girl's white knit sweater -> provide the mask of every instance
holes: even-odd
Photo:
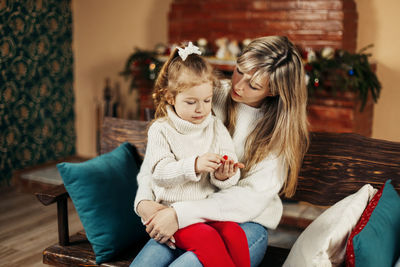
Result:
[[[145,168],[150,170],[152,177],[151,187],[157,202],[168,205],[178,201],[197,200],[204,199],[219,189],[224,189],[236,184],[240,177],[240,170],[233,176],[223,181],[218,180],[214,176],[207,173],[195,174],[195,162],[197,157],[207,153],[214,153],[227,156],[237,162],[237,157],[234,151],[234,145],[229,133],[221,121],[210,114],[201,124],[194,124],[179,118],[171,106],[167,106],[168,117],[156,120],[150,127],[148,131],[148,138],[145,157],[140,172],[147,172]]]
[[[287,176],[287,167],[282,156],[278,157],[272,153],[263,160],[254,166],[253,166],[247,175],[240,180],[237,185],[224,189],[212,194],[207,198],[202,200],[177,202],[172,205],[177,213],[179,229],[195,223],[202,222],[210,220],[215,221],[234,221],[239,223],[251,221],[259,223],[264,226],[271,229],[275,229],[280,221],[282,214],[282,203],[278,194]],[[235,150],[239,160],[243,159],[245,143],[247,137],[254,128],[257,122],[263,115],[260,109],[254,108],[244,104],[239,104],[235,131],[233,135],[233,141],[235,146]],[[216,91],[213,100],[213,110],[216,116],[222,120],[225,120],[226,114],[225,102],[229,95],[231,86],[229,82],[223,80],[221,88]],[[151,189],[151,176],[142,175],[138,176],[138,182],[139,186],[135,201],[135,211],[138,203],[142,200],[153,200],[155,199]]]

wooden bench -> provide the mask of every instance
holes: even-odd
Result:
[[[388,179],[392,179],[393,186],[400,192],[400,143],[369,138],[354,134],[316,133],[312,133],[310,147],[305,157],[299,177],[298,185],[294,200],[303,201],[316,205],[329,206],[360,189],[363,185],[368,183],[378,188]],[[46,248],[43,253],[43,262],[50,265],[61,266],[96,266],[94,253],[83,231],[69,237],[67,206],[68,193],[62,185],[56,188],[35,194],[43,205],[57,203],[58,217],[58,227],[59,243]],[[147,122],[109,118],[105,118],[102,126],[101,143],[101,153],[109,152],[123,142],[127,141],[136,146],[140,155],[143,156],[145,151],[147,131]],[[282,266],[290,250],[272,246],[269,246],[261,266]],[[137,242],[129,251],[129,255],[121,255],[112,262],[105,263],[100,266],[128,266],[147,240]]]

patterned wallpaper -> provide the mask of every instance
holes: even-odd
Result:
[[[0,0],[0,148],[0,184],[9,182],[14,170],[75,154],[74,104],[73,85],[72,26],[71,0]]]

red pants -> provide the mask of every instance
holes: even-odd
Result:
[[[231,222],[210,222],[206,223],[200,223],[194,224],[177,231],[174,235],[177,247],[185,250],[194,252],[202,264],[206,267],[224,266],[225,267],[250,267],[250,259],[246,236],[242,228],[237,223]]]

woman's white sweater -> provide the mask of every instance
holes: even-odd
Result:
[[[237,157],[234,151],[234,147],[233,142],[226,128],[220,120],[210,114],[201,124],[195,124],[181,119],[169,105],[167,108],[168,117],[156,120],[150,127],[148,131],[148,140],[143,164],[140,172],[146,172],[145,167],[149,169],[152,175],[152,181],[151,185],[156,201],[163,204],[168,205],[178,201],[197,200],[204,199],[219,189],[225,189],[236,184],[240,177],[240,170],[233,176],[223,181],[218,180],[214,176],[207,173],[195,174],[195,162],[197,157],[207,153],[214,153],[227,156],[237,162]]]
[[[272,153],[263,160],[254,166],[253,166],[247,175],[240,180],[237,185],[224,189],[212,194],[207,198],[202,200],[177,202],[172,205],[177,213],[179,229],[195,223],[207,221],[234,221],[239,223],[251,221],[259,223],[265,227],[272,229],[276,228],[282,216],[282,203],[278,195],[287,176],[287,168],[282,156],[277,157]],[[247,137],[254,128],[257,122],[263,115],[260,109],[254,108],[243,104],[239,104],[235,131],[233,135],[233,140],[239,161],[243,159],[245,143]],[[223,81],[221,88],[215,92],[213,100],[213,110],[216,116],[222,120],[225,120],[226,114],[225,104],[230,92],[230,83]],[[138,181],[139,187],[135,202],[135,210],[140,200],[154,200],[151,190],[150,183],[151,177],[142,176],[138,177]]]

